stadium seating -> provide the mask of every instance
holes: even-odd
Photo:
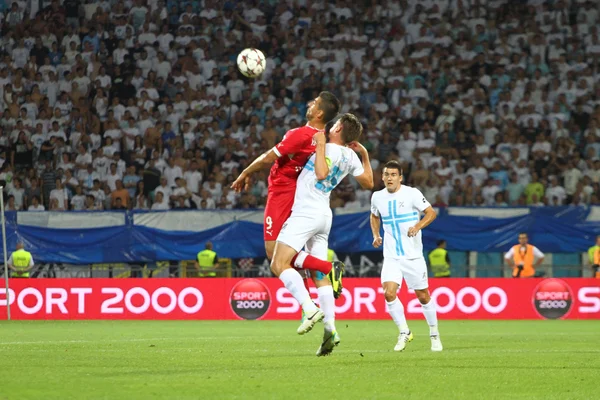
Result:
[[[259,2],[172,1],[84,1],[4,2],[0,71],[2,173],[9,209],[28,210],[238,208],[261,207],[265,200],[265,173],[256,179],[249,194],[237,195],[226,188],[247,163],[278,141],[288,129],[303,123],[306,102],[322,89],[338,94],[344,110],[359,114],[367,130],[364,139],[379,170],[386,159],[399,158],[405,165],[405,183],[416,185],[437,205],[491,205],[598,204],[600,136],[598,102],[598,5],[583,1],[528,2],[431,0],[422,2],[347,2],[313,2],[307,10],[303,1],[282,3],[274,7]],[[268,56],[268,69],[260,79],[248,80],[235,72],[234,60],[239,49],[256,46]],[[335,207],[366,208],[362,197],[344,206],[349,196],[338,196]]]

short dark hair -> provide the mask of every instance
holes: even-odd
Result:
[[[399,162],[395,160],[390,160],[384,165],[384,169],[396,169],[398,170],[400,175],[404,174],[401,166]]]
[[[326,123],[325,128],[325,133],[327,137],[328,137],[331,130],[335,124],[339,119],[340,118],[336,116],[334,119]],[[269,121],[268,119],[267,121]]]
[[[362,125],[356,116],[350,113],[346,113],[341,116],[339,120],[342,130],[341,137],[345,144],[347,144],[358,140],[362,134],[363,129]]]
[[[442,245],[446,244],[446,240],[440,239],[442,240],[438,240],[437,243],[437,245],[438,247]]]
[[[528,237],[528,234],[525,232],[519,232],[518,236],[524,235]]]
[[[326,123],[334,119],[338,113],[340,108],[340,102],[336,96],[332,92],[324,91],[319,94],[319,96],[321,99],[319,110],[323,111],[323,121]]]

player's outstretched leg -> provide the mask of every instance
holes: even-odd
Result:
[[[443,348],[439,333],[438,326],[437,313],[435,301],[430,297],[428,289],[422,290],[415,290],[415,293],[420,302],[422,307],[422,311],[429,326],[430,330],[431,347],[431,351],[435,351],[438,352],[443,350]]]
[[[394,351],[403,351],[406,347],[407,344],[413,340],[413,335],[408,326],[404,312],[404,308],[397,296],[397,293],[399,286],[396,282],[383,282],[384,295],[386,300],[387,309],[389,313],[399,330],[399,334],[397,343],[394,348]]]
[[[302,278],[299,272],[293,269],[290,264],[292,258],[296,252],[293,248],[281,242],[277,242],[272,262],[271,263],[271,269],[274,274],[278,276],[288,290],[301,306],[306,315],[300,326],[296,332],[301,335],[310,331],[317,322],[321,321],[324,317],[323,311],[316,307],[304,285]]]
[[[297,268],[320,272],[323,274],[328,274],[334,290],[334,298],[339,298],[342,292],[342,277],[344,270],[344,264],[339,261],[330,262],[311,255],[304,251],[300,251],[297,255],[292,258],[293,265]]]
[[[318,291],[319,304],[325,315],[323,320],[324,324],[324,330],[323,341],[316,353],[317,356],[328,356],[333,350],[339,344],[341,340],[335,328],[335,302],[333,289],[327,276],[319,272],[317,272],[312,274]]]

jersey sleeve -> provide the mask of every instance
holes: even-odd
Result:
[[[540,251],[537,247],[533,246],[533,250],[534,256],[535,257],[537,261],[538,260],[545,257],[544,253]]]
[[[306,147],[306,136],[297,131],[295,132],[288,132],[284,137],[282,141],[273,147],[273,151],[280,157],[290,154],[296,153]]]
[[[511,247],[509,251],[505,254],[504,258],[507,260],[509,260],[513,259],[514,253],[514,247]]]
[[[379,217],[380,215],[379,211],[376,204],[376,193],[373,193],[372,197],[371,198],[371,213],[374,215]]]
[[[364,173],[364,169],[362,165],[362,163],[359,158],[354,151],[352,151],[351,160],[351,168],[350,173],[355,177],[362,175]]]
[[[421,212],[430,207],[431,205],[429,202],[422,193],[418,189],[414,188],[413,200],[413,204],[416,209]]]

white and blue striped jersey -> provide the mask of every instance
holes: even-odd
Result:
[[[294,204],[292,210],[295,214],[324,215],[331,216],[330,201],[330,195],[332,190],[349,174],[356,177],[364,173],[364,169],[360,160],[354,151],[347,147],[327,142],[325,151],[327,163],[329,167],[329,174],[324,180],[318,180],[315,173],[315,165],[316,153],[311,156],[298,178],[296,188]]]
[[[371,200],[371,213],[381,218],[381,222],[384,230],[383,245],[383,250],[384,258],[409,259],[414,259],[423,257],[423,248],[421,231],[414,237],[408,237],[407,233],[410,228],[417,224],[420,218],[420,213],[429,207],[430,204],[420,191],[413,187],[402,185],[396,193],[389,193],[387,188],[373,193]]]

